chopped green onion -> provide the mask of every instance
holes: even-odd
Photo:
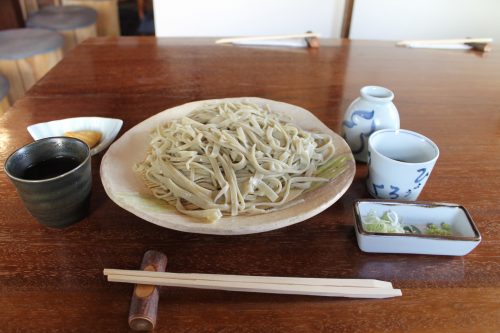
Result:
[[[418,234],[423,234],[445,236],[449,236],[452,234],[450,225],[443,222],[439,226],[433,223],[427,223],[423,231],[414,225],[404,225],[402,221],[394,211],[390,210],[383,213],[379,218],[374,210],[370,210],[368,214],[362,217],[362,224],[364,229],[369,232],[386,233],[395,233]]]
[[[363,227],[366,231],[370,232],[391,233],[405,233],[403,226],[402,226],[396,213],[392,211],[387,211],[379,218],[376,214],[376,212],[372,210],[362,220]]]

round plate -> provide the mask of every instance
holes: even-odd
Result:
[[[339,199],[346,191],[352,182],[355,172],[355,164],[351,151],[346,142],[307,110],[293,105],[255,97],[243,97],[200,101],[189,103],[166,110],[142,122],[131,129],[110,146],[102,160],[100,172],[105,191],[112,200],[121,207],[145,220],[163,227],[186,232],[209,234],[232,235],[258,233],[285,227],[308,219],[323,211]],[[283,209],[264,214],[235,216],[225,216],[215,223],[209,224],[195,218],[179,213],[164,201],[154,198],[149,190],[132,170],[134,164],[143,160],[148,149],[150,131],[159,124],[186,116],[192,111],[206,103],[226,101],[239,102],[243,100],[262,105],[267,103],[274,112],[285,114],[292,117],[294,123],[299,124],[301,128],[308,130],[318,130],[332,136],[336,150],[335,156],[346,155],[346,170],[334,180],[303,194],[288,204]]]

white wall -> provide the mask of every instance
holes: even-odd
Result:
[[[290,34],[302,33],[310,30],[320,34],[324,37],[339,37],[342,21],[345,0],[154,0],[155,22],[156,36],[162,37],[171,36],[175,37],[198,36],[234,36],[257,35]]]
[[[496,42],[500,42],[500,1],[496,0],[355,0],[354,5],[350,31],[350,39],[372,39],[387,40],[420,39],[461,38],[470,37],[493,37]]]

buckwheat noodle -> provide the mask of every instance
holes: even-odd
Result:
[[[144,161],[135,165],[134,170],[141,175],[156,198],[164,200],[175,207],[179,212],[202,219],[208,222],[214,222],[224,215],[255,214],[271,211],[283,206],[311,187],[312,183],[329,181],[329,179],[315,176],[318,167],[328,162],[336,152],[330,135],[302,130],[283,117],[271,111],[267,105],[259,105],[247,102],[236,103],[224,102],[208,104],[196,109],[186,117],[159,125],[152,131],[149,150]]]

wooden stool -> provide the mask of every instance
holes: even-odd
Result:
[[[9,87],[9,83],[7,79],[4,76],[0,75],[0,117],[10,106],[10,104],[8,98]]]
[[[39,0],[19,0],[19,4],[21,9],[24,20],[24,21],[28,20],[26,19],[35,12],[39,10],[40,8]],[[61,5],[60,0],[47,0],[43,2],[46,4],[48,3],[54,5]]]
[[[98,15],[97,24],[97,36],[120,36],[120,30],[117,0],[62,0],[63,6],[70,5],[77,5],[84,6],[92,8],[97,11]]]
[[[64,38],[64,52],[68,51],[87,38],[96,36],[96,27],[97,15],[96,11],[90,8],[79,6],[47,6],[30,16],[26,22],[26,26],[32,28],[40,28],[47,29],[59,32]]]
[[[9,99],[11,104],[19,98],[53,67],[56,63],[62,59],[62,49],[64,42],[64,38],[56,32],[42,29],[12,29],[0,31],[0,73],[7,77],[10,84]]]

